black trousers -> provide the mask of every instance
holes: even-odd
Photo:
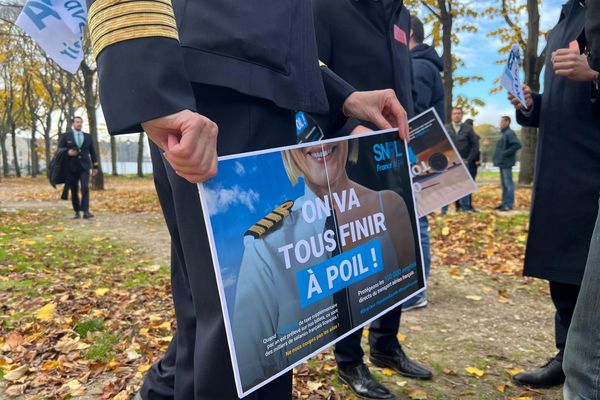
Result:
[[[562,362],[564,354],[567,336],[571,323],[580,290],[580,286],[549,281],[550,293],[556,310],[555,319],[555,340],[556,346],[559,351],[556,359]]]
[[[164,399],[225,400],[238,399],[229,352],[216,281],[197,186],[177,176],[156,146],[151,144],[155,184],[164,215],[171,237],[172,269],[172,287],[177,323],[177,331],[163,359],[152,367],[145,380],[142,390],[142,396],[145,400]],[[218,154],[224,155],[292,144],[295,142],[295,122],[293,112],[277,108],[272,102],[246,96],[228,89],[198,84],[195,88],[198,111],[219,125]],[[291,399],[292,373],[288,373],[246,398],[258,400],[282,400]]]
[[[89,182],[90,174],[88,170],[82,170],[78,172],[69,172],[67,183],[70,189],[73,210],[76,212],[81,212],[79,211],[88,212],[89,210]],[[81,184],[81,200],[79,196],[79,184]]]
[[[396,347],[400,346],[397,337],[402,311],[401,306],[392,310],[378,319],[372,322],[369,328],[369,344],[372,351],[383,353],[389,353]],[[361,329],[337,343],[334,350],[334,354],[339,368],[343,370],[347,370],[363,363],[363,359],[364,353],[361,346],[362,330]]]

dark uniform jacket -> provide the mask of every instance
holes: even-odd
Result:
[[[67,172],[68,164],[67,166],[68,159],[67,161],[68,156],[66,148],[59,148],[55,154],[50,162],[48,169],[48,178],[50,183],[54,188],[58,184],[66,183],[67,179]]]
[[[598,209],[598,200],[600,189],[600,116],[590,99],[590,83],[579,82],[555,75],[551,60],[551,53],[560,48],[568,48],[570,42],[580,37],[584,30],[585,8],[576,0],[564,4],[558,25],[551,31],[548,41],[543,94],[533,95],[534,105],[530,116],[517,112],[517,120],[521,125],[539,127],[533,199],[525,261],[525,275],[563,283],[580,285],[585,267],[591,238]]]
[[[597,71],[600,71],[600,0],[587,0],[586,3],[587,9],[586,14],[585,29],[589,52],[590,52],[589,61],[592,68]]]
[[[412,78],[412,67],[408,42],[410,34],[410,13],[399,0],[313,0],[319,57],[325,63],[338,75],[359,90],[394,89],[400,102],[411,118],[414,114]],[[361,121],[349,120],[342,130],[341,134],[349,134]]]
[[[87,133],[83,133],[84,140],[80,147],[78,147],[75,138],[74,132],[71,130],[61,135],[58,146],[59,149],[75,149],[80,153],[76,156],[71,156],[67,155],[68,171],[76,173],[82,171],[89,171],[90,169],[98,167],[98,161],[95,149],[93,144],[93,140],[91,135]]]
[[[457,149],[461,157],[465,160],[467,164],[473,164],[477,162],[479,157],[479,138],[475,133],[473,127],[465,123],[461,123],[458,132],[455,132],[452,123],[446,124],[446,129],[450,137]]]
[[[330,110],[339,111],[344,101],[353,89],[325,68],[319,68],[311,5],[309,0],[219,0],[172,0],[155,0],[153,12],[128,9],[137,1],[114,4],[105,0],[88,0],[91,35],[97,57],[100,86],[100,96],[109,132],[115,134],[141,131],[140,123],[186,109],[197,111],[192,86],[197,83],[227,87],[244,94],[273,101],[280,108],[324,114]],[[147,34],[134,26],[142,24]],[[134,37],[126,31],[135,31]]]
[[[512,168],[516,162],[516,152],[523,146],[513,130],[509,128],[502,128],[502,135],[497,144],[496,147],[493,160],[494,166],[501,168]]]
[[[443,122],[445,119],[445,107],[444,90],[441,75],[443,71],[443,61],[434,48],[426,44],[421,44],[414,47],[411,51],[413,66],[415,86],[414,90],[416,94],[415,109],[417,115],[433,107]]]

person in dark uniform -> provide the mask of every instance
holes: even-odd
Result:
[[[360,90],[394,88],[398,97],[410,117],[414,115],[413,84],[412,66],[408,43],[410,31],[410,15],[402,1],[392,0],[375,1],[369,0],[313,0],[319,56],[334,72]],[[372,323],[369,328],[370,360],[375,365],[394,369],[400,374],[416,378],[431,379],[432,373],[407,357],[397,339],[402,308],[398,307]],[[361,345],[362,329],[336,344],[334,353],[338,364],[339,377],[359,396],[370,399],[390,399],[395,397],[388,389],[375,380],[364,363]],[[349,119],[341,130],[342,134],[360,133],[374,129],[372,125],[358,119]],[[378,182],[367,181],[357,169],[349,169],[350,178],[370,188],[375,188]],[[358,164],[363,166],[375,162],[366,156],[369,151],[359,151],[359,157],[365,156]]]
[[[226,400],[237,398],[214,269],[196,183],[205,181],[217,174],[217,156],[292,144],[296,141],[294,113],[299,109],[316,115],[324,126],[335,127],[349,117],[367,118],[382,128],[399,127],[401,137],[407,138],[407,116],[392,91],[358,92],[324,66],[319,65],[310,3],[305,0],[274,2],[266,0],[238,1],[174,0],[142,1],[97,0],[88,2],[90,36],[98,66],[101,100],[109,132],[117,134],[145,131],[150,137],[156,187],[171,236],[173,292],[177,322],[177,332],[163,362],[155,365],[149,373],[138,397],[145,399]],[[246,397],[250,399],[291,399],[291,372]]]
[[[565,347],[585,267],[598,209],[598,194],[600,190],[600,142],[599,138],[600,115],[590,99],[591,83],[572,80],[555,72],[556,53],[573,46],[576,39],[580,48],[584,48],[584,26],[586,1],[572,0],[564,4],[559,21],[548,38],[543,94],[532,93],[528,87],[524,88],[528,109],[523,108],[515,98],[508,96],[517,109],[517,120],[521,125],[539,127],[533,199],[530,221],[530,228],[525,257],[525,275],[548,280],[552,300],[556,309],[555,320],[555,342],[559,353],[541,368],[519,374],[514,377],[515,382],[538,388],[561,385],[565,379],[562,365]]]
[[[580,291],[577,301],[568,335],[563,363],[563,368],[566,378],[564,388],[564,400],[580,400],[600,398],[600,365],[598,361],[600,354],[600,319],[597,314],[600,306],[600,218],[597,218]],[[586,82],[590,84],[591,96],[590,100],[595,106],[594,112],[600,114],[599,90],[600,82],[600,57],[596,57],[600,52],[600,0],[587,0],[586,5],[585,32],[586,36],[587,48],[579,48],[559,49],[553,53],[552,59],[556,76],[563,76],[577,82]]]
[[[96,153],[91,135],[82,131],[83,118],[75,116],[72,120],[72,129],[62,134],[59,141],[58,148],[66,149],[68,157],[67,178],[66,186],[70,188],[73,209],[75,213],[74,218],[77,219],[81,218],[81,212],[83,212],[83,218],[88,219],[94,217],[90,212],[89,188],[90,170],[94,176],[98,170],[98,162]],[[81,184],[81,200],[79,196],[79,184]]]
[[[500,169],[500,176],[502,191],[501,204],[494,209],[502,212],[512,211],[514,207],[515,189],[513,178],[513,167],[516,161],[516,155],[518,151],[522,146],[520,141],[511,127],[511,118],[508,116],[502,116],[500,120],[501,136],[496,145],[493,160],[494,165]]]

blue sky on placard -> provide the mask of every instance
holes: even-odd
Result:
[[[466,63],[465,67],[458,70],[457,75],[481,75],[485,80],[481,82],[472,82],[464,86],[455,88],[455,95],[462,94],[468,97],[478,97],[486,102],[486,106],[481,109],[479,115],[475,118],[477,123],[488,123],[497,124],[501,114],[513,114],[513,110],[507,102],[505,92],[490,95],[490,90],[494,87],[493,82],[500,76],[503,66],[495,64],[501,58],[497,50],[502,46],[500,39],[495,37],[491,38],[486,34],[506,25],[505,22],[498,18],[491,20],[483,17],[475,21],[479,28],[478,33],[464,32],[459,33],[460,45],[454,47],[454,53]],[[561,7],[566,1],[562,0],[542,0],[540,10],[541,22],[541,29],[545,32],[555,25],[560,15]],[[473,8],[479,10],[500,4],[500,0],[478,0],[472,2]],[[542,38],[540,42],[540,52],[546,42]],[[521,21],[528,21],[524,13]]]
[[[280,151],[250,157],[228,160],[219,162],[219,177],[205,183],[207,210],[210,216],[221,268],[223,272],[228,301],[231,305],[236,276],[238,272],[244,249],[243,241],[244,233],[253,225],[282,203],[288,200],[295,200],[304,194],[304,183],[301,177],[297,185],[292,186],[286,174]]]

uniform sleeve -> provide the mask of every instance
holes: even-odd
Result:
[[[590,65],[595,71],[600,71],[600,0],[589,0],[585,3],[587,8],[586,13],[585,28],[586,36],[590,53],[589,57]]]
[[[135,0],[124,2],[120,0],[88,0],[88,22],[94,55],[98,66],[100,99],[109,132],[113,134],[140,132],[142,122],[172,114],[185,109],[196,110],[192,87],[184,67],[171,0]]]
[[[277,312],[277,295],[273,278],[270,272],[269,264],[263,256],[267,252],[261,240],[253,240],[246,245],[238,277],[232,327],[237,359],[243,386],[247,386],[259,380],[263,379],[272,372],[273,366],[267,362],[265,356],[266,346],[262,341],[276,334]]]
[[[417,115],[427,110],[432,103],[433,89],[433,82],[430,82],[426,74],[425,66],[421,64],[418,67],[413,69],[414,85],[413,96],[415,99],[415,112]]]
[[[542,96],[537,93],[532,93],[533,105],[532,109],[525,113],[522,111],[516,110],[516,117],[517,121],[521,126],[530,127],[539,127],[540,121],[540,113],[542,105]]]

